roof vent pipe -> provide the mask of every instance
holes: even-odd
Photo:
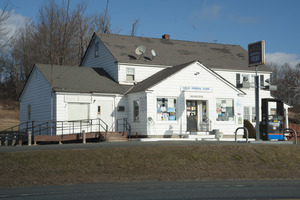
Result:
[[[170,39],[170,35],[168,34],[164,34],[162,37],[162,39],[166,39],[169,40]]]

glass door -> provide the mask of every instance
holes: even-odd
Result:
[[[197,128],[198,114],[197,101],[187,101],[186,104],[187,121],[187,131],[192,132],[197,132]]]

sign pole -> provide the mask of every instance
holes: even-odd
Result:
[[[255,127],[256,133],[256,141],[259,141],[260,139],[260,135],[259,126],[260,122],[259,117],[259,79],[257,71],[257,67],[258,67],[256,64],[255,68],[256,72],[255,79],[255,105],[256,111],[255,109],[256,115],[256,123]]]
[[[265,45],[264,41],[260,41],[254,43],[248,44],[248,55],[249,67],[254,66],[255,66],[255,110],[256,126],[255,124],[256,139],[257,141],[260,140],[260,133],[259,126],[260,128],[259,110],[260,106],[259,105],[259,78],[257,69],[258,65],[264,65],[265,63]]]

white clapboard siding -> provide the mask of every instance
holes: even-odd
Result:
[[[147,131],[147,108],[143,108],[145,109],[141,110],[141,100],[142,98],[146,98],[146,96],[145,92],[138,92],[140,93],[131,94],[127,95],[128,101],[128,122],[131,124],[132,132],[133,135],[137,134],[140,135],[146,135]],[[139,116],[139,120],[134,121],[134,108],[133,101],[138,101],[136,100],[140,101],[140,107]]]
[[[88,48],[84,59],[80,66],[83,66],[97,68],[102,68],[116,81],[118,81],[118,65],[114,62],[116,61],[114,57],[112,55],[107,49],[104,45],[102,41],[96,36],[95,36],[91,43],[90,47]],[[95,57],[95,45],[98,41],[99,47],[99,51],[98,55],[100,56]]]
[[[145,79],[162,70],[166,68],[151,66],[146,66],[148,65],[141,66],[131,65],[127,65],[121,64],[123,65],[119,65],[119,83],[124,84],[128,83],[126,80],[126,69],[129,68],[134,69],[135,80],[133,81],[138,82],[142,81]]]
[[[249,68],[249,71],[238,71],[238,72],[230,70],[215,70],[216,72],[217,73],[230,82],[234,85],[236,85],[236,74],[240,74],[241,75],[240,80],[242,83],[242,75],[244,75],[244,74],[249,76],[249,82],[251,82],[251,76],[255,76],[255,70],[253,68]],[[258,75],[260,78],[260,75],[264,75],[264,80],[269,79],[270,77],[270,72],[260,72],[259,70]],[[246,91],[248,91],[248,89],[242,88],[241,89]],[[250,83],[253,84],[255,83]]]
[[[51,114],[50,110],[51,106],[51,87],[49,83],[38,69],[38,68],[34,67],[24,89],[20,98],[20,124],[29,121],[47,121],[51,119]],[[29,103],[31,106],[31,117],[32,118],[28,119],[28,107]],[[55,100],[55,96],[54,94],[53,103],[53,107],[56,107]],[[55,115],[57,114],[53,113],[53,119],[56,119]]]
[[[127,97],[119,96],[121,97],[116,97],[116,118],[119,119],[124,119],[124,118],[128,119],[128,104]],[[123,106],[125,110],[123,111],[118,111],[118,107],[122,106],[121,107]]]
[[[148,89],[153,92],[147,92],[147,116],[145,120],[150,117],[154,120],[154,124],[151,125],[152,134],[164,135],[173,134],[182,134],[186,132],[186,118],[185,107],[186,99],[194,99],[194,96],[202,96],[199,100],[204,100],[208,101],[208,116],[213,123],[213,128],[220,129],[220,132],[224,131],[229,134],[233,134],[234,130],[238,125],[236,120],[233,122],[220,122],[216,121],[216,115],[211,114],[216,112],[216,98],[224,98],[236,100],[238,97],[238,91],[232,87],[229,86],[206,69],[202,68],[198,63],[194,63],[154,86]],[[173,98],[177,98],[177,109],[176,113],[177,121],[166,121],[166,122],[157,120],[156,111],[156,98],[160,97]],[[185,92],[181,90],[181,86],[189,86],[208,87],[212,88],[212,92],[205,93],[201,92]],[[134,126],[145,134],[147,134],[147,121],[141,121],[139,124]],[[138,93],[133,95],[131,94],[129,100],[128,98],[129,105],[133,104],[132,101],[139,98],[144,93]],[[198,71],[200,75],[193,75]]]

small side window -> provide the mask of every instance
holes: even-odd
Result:
[[[127,68],[126,71],[126,80],[127,82],[131,82],[135,81],[135,72],[134,68]]]
[[[101,115],[101,106],[98,106],[97,109],[97,114],[100,115]]]
[[[31,120],[31,104],[28,104],[27,108],[28,106],[28,120]]]
[[[95,43],[95,57],[98,57],[99,55],[99,42]]]
[[[134,121],[138,121],[139,119],[139,101],[133,101],[133,105],[134,109],[133,111],[135,111],[133,113],[134,117]]]
[[[124,112],[125,111],[125,107],[123,106],[118,106],[118,112]]]

